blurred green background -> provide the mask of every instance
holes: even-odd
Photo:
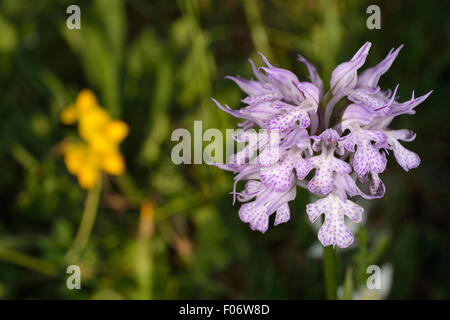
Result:
[[[371,66],[381,60],[392,47],[406,44],[397,60],[381,82],[383,89],[399,84],[400,101],[408,100],[413,89],[417,96],[435,90],[429,99],[417,108],[416,116],[402,116],[393,123],[392,128],[410,128],[417,133],[416,141],[404,145],[419,154],[422,162],[419,168],[406,173],[391,159],[383,178],[388,192],[383,199],[364,203],[367,220],[357,233],[356,246],[339,252],[339,282],[359,293],[367,278],[365,270],[368,264],[389,265],[393,271],[388,280],[390,287],[380,298],[405,299],[450,299],[449,154],[450,7],[448,1],[333,1],[329,0],[211,1],[130,1],[108,0],[84,1],[50,1],[0,0],[0,7],[0,251],[0,299],[179,299],[216,298],[239,299],[320,299],[325,297],[321,253],[313,226],[307,220],[304,208],[310,197],[300,189],[291,206],[292,220],[261,235],[251,230],[237,218],[238,206],[231,205],[232,174],[205,165],[174,165],[170,159],[171,148],[170,133],[177,128],[192,129],[194,120],[203,120],[203,128],[235,128],[236,120],[217,109],[209,98],[213,96],[235,108],[244,94],[224,75],[252,76],[247,60],[261,50],[274,64],[296,71],[300,79],[307,79],[306,69],[295,59],[299,52],[316,65],[326,84],[337,63],[349,59],[366,40],[373,43],[366,65]],[[60,123],[59,115],[82,88],[91,88],[111,114],[130,124],[130,134],[121,146],[127,165],[126,174],[118,178],[104,177],[100,206],[89,243],[77,262],[81,269],[82,290],[67,290],[66,255],[79,226],[86,195],[64,166],[57,143],[76,130]],[[382,30],[368,30],[366,8],[371,3],[381,7]],[[75,3],[81,7],[81,30],[68,30],[66,8]],[[154,206],[154,215],[140,215],[140,207],[145,200]]]

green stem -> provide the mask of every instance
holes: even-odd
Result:
[[[80,252],[84,249],[88,242],[92,231],[98,209],[98,207],[101,191],[101,178],[100,176],[95,184],[88,192],[87,198],[80,225],[76,236],[72,246],[66,255],[66,258],[70,261],[74,261],[78,260]]]
[[[324,248],[323,262],[324,274],[325,281],[326,295],[328,300],[337,300],[338,273],[337,262],[336,251],[332,246],[328,246]]]
[[[256,50],[262,52],[270,60],[272,57],[272,52],[269,43],[268,37],[263,25],[260,11],[258,5],[257,1],[253,0],[247,0],[243,1],[244,9],[246,16],[250,29],[252,39]]]
[[[151,240],[149,239],[138,239],[137,244],[136,267],[136,275],[138,286],[138,299],[143,300],[151,300],[153,296],[153,277],[152,279],[153,267]]]
[[[22,253],[12,250],[4,248],[0,248],[0,259],[29,269],[35,271],[45,274],[49,276],[55,276],[58,272],[56,267],[52,264],[44,260],[38,258],[32,257]]]

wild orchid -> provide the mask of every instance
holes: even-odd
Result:
[[[391,66],[402,47],[392,49],[381,63],[358,74],[358,70],[363,66],[371,46],[371,42],[366,42],[349,61],[339,64],[332,73],[328,92],[324,93],[323,83],[314,66],[301,56],[297,57],[308,69],[310,81],[300,81],[291,71],[275,67],[259,52],[264,66],[257,68],[251,59],[250,63],[255,79],[248,80],[238,77],[227,77],[238,85],[248,96],[241,101],[246,105],[237,111],[212,99],[219,108],[235,117],[244,120],[239,125],[241,132],[234,137],[236,141],[248,143],[245,148],[233,155],[226,164],[214,164],[220,168],[236,173],[233,197],[242,203],[238,214],[242,221],[249,224],[252,230],[266,232],[269,225],[269,215],[276,213],[274,225],[286,222],[290,219],[289,202],[295,199],[298,186],[321,198],[307,205],[306,212],[311,222],[315,221],[323,214],[325,218],[317,236],[323,246],[349,247],[355,238],[345,223],[345,216],[355,223],[361,222],[364,208],[349,199],[358,195],[366,199],[382,198],[385,192],[385,186],[380,176],[386,169],[387,157],[391,149],[399,165],[406,171],[420,166],[420,159],[417,154],[403,147],[399,141],[413,141],[416,135],[408,129],[395,130],[387,128],[396,116],[415,113],[415,107],[424,101],[432,91],[415,99],[414,93],[409,101],[397,102],[397,85],[394,90],[382,90],[378,83],[380,78]],[[267,134],[256,137],[257,144],[248,142],[257,135],[251,128],[265,129]],[[243,180],[247,180],[244,190],[236,193],[236,183]],[[358,185],[368,183],[368,191],[364,193]]]

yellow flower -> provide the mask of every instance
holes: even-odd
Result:
[[[119,145],[127,135],[129,130],[127,124],[119,120],[111,120],[108,114],[102,108],[92,108],[89,112],[83,113],[79,120],[79,135],[86,141],[97,151],[103,153],[110,153],[115,151]]]
[[[99,176],[99,172],[98,168],[92,167],[88,165],[87,166],[83,166],[80,170],[77,176],[80,186],[85,189],[89,189],[94,186]]]
[[[118,120],[112,120],[109,114],[103,108],[99,106],[95,95],[89,89],[84,89],[78,95],[75,102],[64,109],[61,115],[61,121],[65,124],[72,124],[78,121],[78,130],[80,137],[85,141],[81,143],[67,142],[64,148],[64,160],[67,168],[70,173],[77,176],[79,184],[86,189],[90,189],[96,182],[102,170],[111,175],[121,175],[125,170],[125,162],[123,157],[119,150],[119,145],[128,134],[129,128],[125,122]]]
[[[129,129],[127,124],[119,120],[114,120],[116,121],[111,121],[106,125],[105,129],[105,133],[108,138],[112,141],[116,143],[119,143],[128,135]]]
[[[76,105],[79,112],[82,112],[87,110],[93,107],[98,105],[97,99],[92,91],[88,89],[84,89],[82,90],[81,90],[76,99],[75,105]]]
[[[102,158],[102,169],[106,172],[112,175],[119,175],[123,173],[125,169],[125,163],[122,155],[118,152],[112,152],[105,154]]]
[[[84,157],[85,153],[85,147],[83,144],[79,143],[66,143],[63,148],[64,160],[67,168],[70,173],[76,175],[80,167]]]
[[[94,94],[91,90],[87,89],[82,89],[78,95],[74,104],[71,104],[65,108],[61,114],[61,120],[64,124],[69,125],[74,124],[79,118],[81,114],[89,110],[98,106],[97,100]]]
[[[107,124],[110,120],[108,113],[103,109],[98,107],[94,107],[82,113],[79,118],[79,123],[78,130],[80,135],[84,140],[92,145],[96,150],[106,152],[114,147],[114,143],[110,142],[105,133],[105,128]]]
[[[63,123],[67,125],[70,125],[75,123],[77,119],[77,110],[75,105],[73,104],[72,104],[65,108],[61,114],[60,118]]]
[[[90,146],[84,143],[76,142],[67,142],[63,148],[64,159],[66,166],[71,174],[76,175],[81,186],[86,189],[90,189],[95,183],[99,175],[102,161],[101,156],[92,150]]]

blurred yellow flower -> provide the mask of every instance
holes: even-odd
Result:
[[[97,99],[92,91],[88,89],[82,89],[78,95],[74,104],[72,104],[65,108],[61,114],[61,120],[64,124],[69,125],[74,124],[82,113],[87,111],[92,108],[98,107]]]
[[[67,106],[61,114],[61,121],[65,124],[70,125],[78,122],[78,131],[80,136],[85,142],[66,142],[63,149],[64,159],[67,168],[70,173],[77,176],[80,186],[86,189],[90,189],[96,182],[102,170],[111,175],[121,175],[125,170],[125,162],[123,157],[119,150],[119,145],[128,134],[129,130],[128,125],[122,121],[111,119],[109,114],[99,105],[95,96],[91,90],[83,89],[78,95],[74,104]]]
[[[111,152],[106,154],[103,158],[101,165],[102,165],[102,169],[106,172],[112,175],[119,175],[123,173],[125,169],[125,165],[124,160],[122,156],[119,152]]]

